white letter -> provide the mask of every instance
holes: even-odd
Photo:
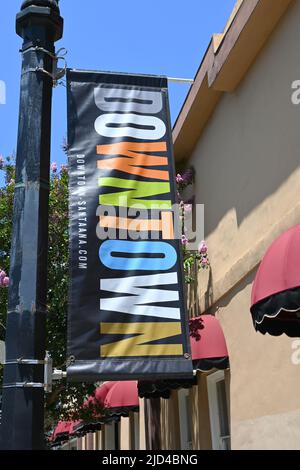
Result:
[[[179,301],[179,296],[178,291],[172,290],[167,290],[148,288],[148,289],[140,287],[146,287],[165,285],[178,284],[178,278],[177,273],[165,273],[146,276],[128,277],[122,278],[101,280],[100,285],[101,290],[110,292],[131,294],[133,295],[108,298],[100,300],[100,310],[120,312],[139,316],[143,315],[163,318],[180,319],[180,312],[179,308],[167,307],[161,307],[149,305],[143,305],[159,302]]]
[[[134,89],[114,88],[109,88],[102,85],[94,90],[94,97],[97,107],[101,110],[107,112],[123,112],[127,113],[134,112],[142,114],[156,114],[162,110],[162,93],[158,91],[146,91]]]
[[[296,91],[292,93],[291,100],[294,105],[299,105],[300,103],[300,80],[297,80],[293,82],[291,88]]]
[[[132,137],[136,139],[153,140],[158,140],[164,136],[166,132],[166,127],[164,123],[161,119],[152,116],[148,116],[131,114],[103,114],[95,120],[95,129],[98,134],[107,137],[113,138],[128,137]],[[131,127],[133,125],[144,127],[150,127],[150,129],[142,129]],[[110,127],[115,125],[123,127]]]
[[[300,363],[300,340],[296,340],[292,342],[292,349],[294,349],[296,350],[292,353],[291,360],[294,366],[295,365],[299,365]]]
[[[6,103],[6,86],[4,81],[0,80],[0,104],[5,105]]]

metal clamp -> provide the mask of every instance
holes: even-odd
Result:
[[[55,87],[60,84],[64,84],[63,83],[58,81],[65,76],[67,67],[66,65],[64,69],[56,69],[56,73],[51,73],[44,69],[40,67],[33,68],[29,68],[24,72],[21,74],[22,76],[28,73],[37,73],[39,72],[44,74],[51,78],[51,79],[53,83],[53,87]]]
[[[43,365],[45,364],[45,360],[26,359],[22,358],[19,358],[15,360],[10,360],[5,362],[4,365],[17,365],[15,364],[22,365]]]
[[[45,74],[52,79],[53,87],[55,87],[59,84],[64,84],[58,80],[62,79],[66,75],[67,65],[65,57],[68,51],[64,48],[59,49],[56,54],[53,53],[42,47],[38,46],[33,46],[23,51],[20,51],[23,55],[29,52],[33,51],[38,52],[42,52],[50,56],[53,61],[52,74],[48,71],[41,67],[27,69],[22,75],[29,73],[36,73],[40,72]],[[58,61],[63,59],[64,63],[64,67],[59,69],[58,65]]]
[[[46,355],[44,360],[32,359],[28,359],[20,358],[6,361],[4,365],[44,365],[44,383],[24,382],[20,382],[5,384],[4,383],[3,388],[43,388],[45,392],[52,392],[52,387],[53,381],[66,379],[67,374],[65,371],[54,369],[53,371],[53,362],[51,357],[48,351],[46,351]]]
[[[73,364],[74,364],[76,359],[74,355],[70,355],[72,356],[69,356],[66,362],[66,366],[67,368]]]
[[[7,360],[4,364],[5,365],[45,365],[47,362],[47,355],[45,359],[46,360],[30,359],[24,359],[23,357],[16,359],[11,360]],[[24,381],[26,382],[19,382],[6,384],[2,384],[4,389],[17,388],[45,388],[45,384],[43,383],[39,383]]]
[[[24,55],[28,52],[34,51],[38,52],[40,51],[45,53],[55,60],[59,59],[63,59],[66,54],[67,54],[67,50],[64,48],[60,48],[57,52],[56,54],[40,46],[32,46],[24,50],[21,49],[20,52]],[[61,52],[64,51],[63,53]]]
[[[44,384],[43,383],[25,382],[15,382],[17,383],[8,384],[4,384],[3,387],[4,389],[13,388],[44,388]]]

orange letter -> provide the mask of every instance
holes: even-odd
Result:
[[[168,161],[167,157],[148,155],[142,152],[166,152],[167,149],[166,142],[147,142],[143,143],[122,142],[110,145],[101,145],[97,146],[97,155],[122,155],[129,158],[112,158],[100,160],[98,162],[98,168],[106,170],[111,169],[119,170],[123,172],[145,177],[148,178],[169,181],[169,172],[155,169],[147,169],[142,167],[161,166],[168,166]]]
[[[174,234],[173,217],[171,212],[161,212],[161,220],[157,219],[134,219],[111,216],[107,216],[101,215],[99,218],[100,222],[100,227],[104,228],[108,228],[128,230],[137,232],[150,231],[150,232],[157,231],[162,232],[162,238],[167,240],[174,239]]]

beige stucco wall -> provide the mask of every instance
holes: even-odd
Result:
[[[196,171],[196,202],[205,204],[205,233],[209,248],[212,272],[199,275],[200,308],[202,312],[214,304],[212,311],[216,311],[224,330],[228,345],[231,365],[230,403],[231,417],[232,447],[236,449],[275,449],[283,448],[300,449],[300,367],[292,364],[292,340],[286,337],[273,338],[268,335],[264,336],[254,331],[249,311],[251,287],[255,269],[269,244],[282,232],[300,221],[300,168],[299,147],[300,107],[291,103],[291,83],[300,77],[300,66],[298,45],[300,38],[300,2],[295,2],[281,22],[245,79],[234,93],[224,95],[206,128],[190,160]]]
[[[227,297],[220,301],[218,310],[216,314],[220,321],[226,338],[230,359],[231,374],[230,383],[230,401],[232,444],[232,449],[300,449],[300,362],[292,360],[296,350],[292,347],[296,340],[286,336],[274,337],[255,332],[248,312],[253,274],[251,274],[236,287]],[[300,350],[299,343],[296,349]]]
[[[130,418],[128,417],[122,417],[120,423],[120,449],[123,450],[130,450],[131,448],[131,439]]]

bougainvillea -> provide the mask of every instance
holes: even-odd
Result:
[[[182,174],[178,173],[176,177],[178,199],[179,199],[182,236],[181,241],[183,253],[183,261],[185,277],[185,281],[188,285],[195,281],[195,271],[202,269],[208,269],[210,265],[208,255],[208,248],[205,241],[201,241],[197,250],[189,250],[188,244],[190,243],[186,233],[185,222],[187,214],[192,212],[193,208],[194,199],[193,197],[186,201],[184,200],[183,195],[184,190],[194,182],[194,171],[191,169],[187,169]]]

